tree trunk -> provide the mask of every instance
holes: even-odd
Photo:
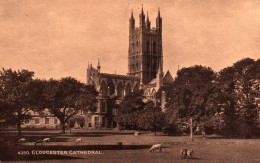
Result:
[[[192,129],[193,125],[192,118],[190,120],[190,134],[191,140],[193,143],[193,127]]]
[[[63,121],[61,121],[62,134],[65,134],[65,122]]]
[[[204,127],[203,125],[202,136],[204,140],[206,137],[205,125]]]
[[[17,124],[18,136],[20,137],[22,135],[21,130],[21,113],[19,112],[18,111]]]
[[[18,118],[17,126],[18,134],[19,137],[22,136],[21,129],[21,122]]]

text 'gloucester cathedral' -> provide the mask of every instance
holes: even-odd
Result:
[[[117,123],[113,120],[113,116],[117,114],[117,109],[112,107],[115,103],[119,105],[123,98],[123,97],[132,92],[142,89],[144,90],[144,94],[147,100],[156,101],[156,93],[162,86],[173,82],[173,79],[169,71],[164,75],[163,70],[163,59],[162,36],[162,19],[160,15],[160,10],[158,10],[158,14],[156,20],[156,27],[151,29],[151,23],[149,19],[148,12],[146,18],[142,6],[141,12],[139,15],[139,26],[136,28],[135,20],[132,10],[129,22],[129,38],[128,61],[128,71],[127,75],[122,75],[101,73],[101,67],[99,61],[97,68],[93,68],[92,64],[87,67],[87,84],[93,85],[99,93],[98,97],[97,110],[95,113],[91,113],[86,116],[84,128],[107,128],[116,127]],[[163,103],[162,99],[161,103]]]

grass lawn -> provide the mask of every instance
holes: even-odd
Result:
[[[139,162],[240,162],[260,162],[260,157],[259,153],[260,149],[260,139],[221,139],[220,137],[210,136],[206,139],[202,139],[201,136],[195,136],[192,144],[189,137],[190,136],[154,136],[153,133],[147,133],[136,136],[133,135],[133,131],[123,131],[119,132],[109,131],[78,131],[74,130],[71,134],[69,133],[63,135],[59,134],[59,131],[46,131],[36,132],[29,131],[23,132],[23,137],[28,141],[22,145],[15,145],[18,138],[17,133],[9,132],[1,132],[0,142],[2,142],[0,155],[2,160],[10,160],[19,161],[36,160],[42,162],[47,159],[57,162]],[[45,155],[41,154],[37,155],[32,155],[32,150],[37,151],[52,151],[63,150],[68,152],[71,151],[97,151],[97,153],[85,154],[70,153],[58,155]],[[194,159],[181,159],[179,155],[181,148],[191,148],[195,151]],[[151,145],[158,143],[162,143],[164,148],[162,153],[150,153],[148,149]],[[116,146],[117,142],[123,142],[123,150],[112,150],[109,148],[102,148],[99,146],[107,146],[112,145]],[[49,137],[51,141],[42,146],[33,146],[34,141],[45,138]],[[18,151],[27,151],[30,153],[24,156],[18,155]],[[83,139],[83,143],[76,145],[75,140],[79,138]],[[94,148],[88,149],[91,145],[98,148]]]

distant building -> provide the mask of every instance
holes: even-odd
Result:
[[[37,112],[30,111],[28,114],[29,116],[30,114],[32,118],[30,119],[26,119],[21,125],[22,128],[47,128],[49,129],[54,128],[52,129],[58,128],[60,123],[59,119],[49,112],[48,109],[45,109],[45,110],[40,113],[42,114],[40,114]]]

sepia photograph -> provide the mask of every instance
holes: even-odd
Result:
[[[0,162],[58,162],[62,163],[79,162],[99,162],[166,163],[178,162],[217,163],[249,163],[260,162],[260,0],[110,0],[0,0]]]

